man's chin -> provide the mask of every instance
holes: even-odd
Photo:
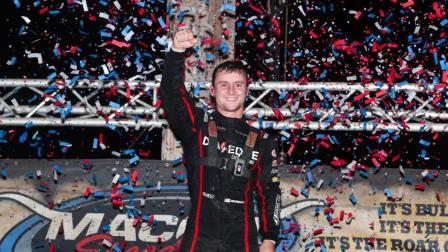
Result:
[[[232,107],[228,108],[228,107],[224,109],[226,112],[235,112],[239,111],[241,107]]]
[[[222,106],[217,106],[221,109],[228,112],[235,112],[241,109],[242,107],[242,105],[234,104],[222,104]]]
[[[225,106],[221,107],[218,107],[218,111],[222,112],[231,113],[238,112],[241,108],[240,106],[236,107],[230,107]]]

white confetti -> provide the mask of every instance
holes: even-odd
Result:
[[[119,2],[118,1],[114,1],[115,8],[116,7],[119,11],[121,8],[121,6]]]
[[[103,70],[104,74],[108,75],[109,73],[109,71],[106,65],[105,64],[101,65],[101,66]]]
[[[101,12],[99,14],[100,19],[101,18],[103,18],[108,20],[109,19],[109,15],[107,13]]]
[[[422,70],[423,70],[423,66],[419,66],[417,67],[412,69],[412,73],[414,74]]]
[[[66,80],[70,77],[66,76],[68,75],[63,72],[59,72],[61,73],[59,75],[65,80]]]
[[[115,31],[115,29],[116,29],[114,25],[110,24],[107,24],[106,27],[113,31]]]
[[[299,9],[302,14],[302,15],[306,17],[306,13],[304,12],[302,4],[301,6],[300,4]]]
[[[21,18],[27,23],[25,24],[29,24],[31,21],[28,17],[24,16],[21,16]]]
[[[111,154],[118,157],[121,157],[121,153],[116,151],[112,151]]]
[[[132,37],[134,34],[134,33],[131,29],[126,35],[124,38],[125,41],[129,41]]]
[[[41,53],[30,53],[26,56],[29,58],[36,58],[38,62],[38,64],[42,64],[43,62],[42,56]]]
[[[88,12],[87,0],[86,2],[86,0],[82,0],[82,4],[84,12]]]
[[[264,60],[266,64],[269,64],[274,62],[273,58],[269,58]]]
[[[116,173],[112,181],[112,184],[117,184],[120,177],[120,174],[117,173],[117,175]]]
[[[408,102],[410,102],[415,98],[416,94],[416,92],[415,91],[411,91],[408,93],[409,95],[407,99]]]

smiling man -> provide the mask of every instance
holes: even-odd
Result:
[[[175,32],[171,51],[167,53],[161,85],[161,95],[169,124],[176,136],[182,142],[191,203],[191,207],[185,233],[181,245],[181,251],[227,251],[253,251],[270,252],[274,251],[280,226],[280,202],[281,198],[277,172],[276,137],[248,125],[243,118],[244,104],[248,91],[245,66],[240,62],[234,61],[224,62],[215,68],[212,77],[211,95],[214,102],[214,111],[204,111],[196,107],[193,100],[184,87],[184,70],[185,50],[194,46],[197,41],[190,29]],[[257,229],[255,221],[255,211],[258,212],[259,224]]]

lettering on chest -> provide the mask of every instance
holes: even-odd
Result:
[[[225,142],[221,144],[218,143],[217,146],[217,150],[223,153],[228,153],[226,154],[232,155],[232,159],[236,159],[242,155],[243,153],[244,152],[242,147],[233,145],[231,144],[226,144]],[[252,151],[251,155],[251,160],[257,160],[259,155],[259,152],[257,151]],[[203,137],[202,145],[207,146],[208,146],[210,142],[208,137],[206,136]]]

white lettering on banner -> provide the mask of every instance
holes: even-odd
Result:
[[[81,233],[87,228],[86,236],[93,234],[99,233],[99,231],[104,215],[103,213],[87,213],[74,229],[73,226],[73,222],[72,213],[63,213],[65,214],[58,215],[52,220],[45,239],[49,239],[53,240],[56,239],[60,225],[63,224],[64,230],[64,236],[65,240],[76,240]],[[128,217],[124,214],[117,214],[110,224],[110,235],[116,237],[122,237],[128,241],[137,241],[136,233],[136,229],[132,224],[134,219]],[[151,235],[151,230],[146,222],[143,222],[138,232],[138,239],[145,242],[150,242],[154,243],[158,242],[158,237],[161,237],[162,242],[168,241],[174,236],[174,232],[164,231],[163,233],[155,235]],[[169,226],[176,226],[179,221],[178,216],[168,215],[154,215],[154,218],[159,222],[164,222]],[[177,235],[181,236],[185,230],[185,223],[183,227],[180,226],[177,231]],[[117,229],[122,226],[124,226],[122,230]]]
[[[82,237],[100,233],[101,224],[110,224],[110,236],[122,236],[129,241],[134,241],[139,240],[150,243],[157,243],[159,236],[163,242],[171,240],[175,233],[175,238],[178,239],[184,234],[188,217],[180,220],[178,216],[174,215],[153,215],[155,220],[166,223],[166,226],[177,227],[177,231],[170,227],[169,231],[159,230],[157,236],[150,232],[152,229],[144,222],[135,227],[132,225],[134,218],[130,218],[124,214],[118,214],[114,217],[107,217],[107,222],[103,223],[105,215],[105,213],[85,213],[77,224],[73,221],[73,213],[69,212],[64,212],[50,209],[37,201],[24,195],[16,193],[0,193],[0,200],[6,199],[17,202],[39,215],[49,220],[50,224],[47,231],[46,240],[56,240],[61,226],[63,227],[64,234],[62,239],[67,240],[76,240],[82,235]],[[324,201],[316,199],[310,199],[306,201],[300,201],[281,209],[281,202],[280,195],[277,195],[273,219],[277,223],[279,223],[280,218],[284,218],[298,212],[311,206],[324,206]],[[255,218],[256,225],[259,228],[258,218]],[[231,200],[232,203],[240,203],[239,201]]]
[[[67,213],[57,212],[60,214],[55,214],[52,220],[45,239],[52,240],[56,239],[59,229],[62,224],[63,227],[65,240],[75,240],[80,234],[84,230],[88,227],[87,231],[86,236],[98,233],[102,221],[105,213],[87,213],[81,220],[75,228],[73,228],[73,217],[72,213]]]
[[[120,236],[125,238],[125,240],[130,241],[136,241],[136,234],[135,229],[132,224],[133,224],[133,222],[134,218],[130,218],[123,214],[117,214],[110,224],[110,235],[115,236]],[[124,229],[122,230],[118,230],[118,228],[123,224],[121,223],[125,223],[123,225]]]
[[[188,218],[187,216],[186,218],[182,219],[182,220],[179,225],[178,229],[176,233],[176,239],[178,239],[183,235],[185,231]]]
[[[171,232],[165,231],[161,234],[156,234],[158,235],[151,234],[151,228],[150,228],[148,223],[147,222],[143,222],[140,228],[138,236],[139,240],[146,242],[154,243],[158,242],[158,238],[160,237],[162,242],[165,242],[169,240],[174,237],[174,232]],[[154,215],[157,222],[165,222],[167,226],[176,226],[179,221],[179,218],[175,216],[171,215]],[[182,234],[185,230],[185,226],[182,232]]]

